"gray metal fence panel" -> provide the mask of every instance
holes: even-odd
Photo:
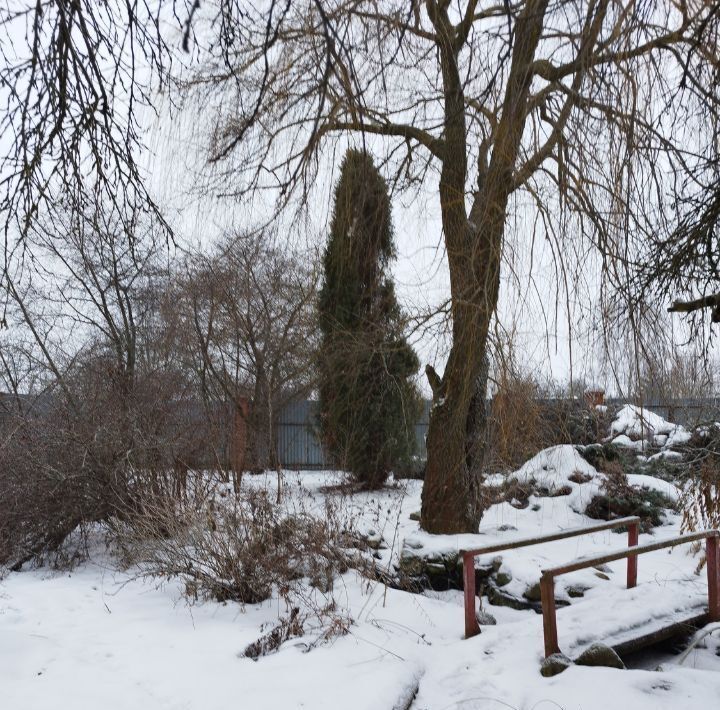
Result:
[[[318,402],[314,400],[303,400],[290,403],[281,413],[276,427],[278,459],[282,467],[291,469],[298,468],[323,469],[332,468],[332,461],[321,443],[318,428]],[[415,455],[422,459],[426,459],[426,448],[425,439],[427,434],[431,402],[425,399],[420,419],[414,426],[416,445]]]
[[[281,414],[277,426],[277,448],[280,464],[285,468],[314,468],[321,469],[330,467],[330,461],[320,441],[317,424],[318,402],[311,400],[303,400],[292,403],[285,408]]]
[[[308,468],[323,469],[332,467],[332,461],[324,450],[319,438],[317,418],[319,402],[312,400],[300,400],[292,403],[281,413],[277,427],[277,447],[279,459],[282,466],[288,468]],[[720,421],[720,397],[695,398],[680,398],[671,400],[649,399],[642,402],[642,406],[669,421],[687,426],[692,426],[705,422]],[[420,419],[414,426],[416,442],[416,456],[423,460],[427,458],[426,445],[430,411],[432,404],[431,400],[424,400]],[[627,399],[609,398],[605,403],[612,408],[619,408],[629,402]],[[583,406],[582,400],[577,399],[576,406]],[[487,404],[490,414],[492,403],[490,399]]]

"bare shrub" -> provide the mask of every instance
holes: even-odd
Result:
[[[560,444],[588,445],[598,441],[600,431],[604,431],[602,413],[588,406],[584,398],[577,395],[577,388],[554,385],[543,385],[532,376],[520,370],[514,360],[512,343],[510,344],[495,379],[496,393],[492,400],[488,422],[488,440],[485,469],[489,471],[513,471],[543,449]]]
[[[682,523],[683,532],[720,527],[720,430],[716,427],[711,427],[703,440],[696,436],[690,443],[695,445],[685,454],[689,461],[687,472],[687,480],[683,488],[683,493],[680,503],[683,518]]]
[[[207,599],[254,604],[269,598],[274,588],[287,600],[306,583],[325,594],[332,589],[334,577],[348,569],[346,554],[341,547],[341,530],[333,525],[333,515],[329,514],[320,519],[302,512],[285,513],[272,502],[268,491],[247,489],[238,495],[219,495],[220,489],[216,487],[184,506],[163,496],[153,503],[145,503],[142,512],[118,524],[117,532],[129,561],[136,563],[142,577],[177,578],[183,581],[188,600]]]
[[[287,618],[281,618],[278,624],[269,632],[247,646],[243,653],[244,656],[256,660],[261,656],[264,656],[277,650],[286,641],[293,637],[303,636],[304,631],[299,607],[293,607]]]
[[[103,357],[78,362],[73,372],[66,373],[65,384],[73,399],[53,390],[46,391],[22,411],[19,407],[3,418],[0,443],[0,562],[13,570],[35,557],[52,560],[68,534],[116,518],[124,518],[144,509],[145,501],[166,497],[173,500],[185,497],[188,465],[196,462],[199,439],[208,449],[215,436],[208,418],[194,419],[187,415],[191,404],[179,378],[161,377],[154,373],[137,377],[138,386],[125,398],[118,398],[112,369]],[[75,559],[77,555],[67,554],[62,561]],[[78,544],[83,540],[80,534],[74,538]]]
[[[538,402],[539,387],[531,378],[503,374],[498,384],[498,390],[492,401],[491,414],[489,418],[488,447],[486,465],[489,470],[514,470],[547,445],[542,436],[543,426],[541,409]]]

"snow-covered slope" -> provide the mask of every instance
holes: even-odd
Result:
[[[338,618],[352,618],[347,630],[320,644],[321,628],[308,619],[305,636],[287,641],[277,653],[252,662],[241,651],[288,611],[277,597],[256,606],[209,603],[186,606],[176,583],[161,585],[133,580],[133,570],[115,571],[113,558],[100,549],[92,559],[73,573],[55,573],[45,569],[9,574],[0,585],[0,707],[12,710],[136,710],[225,710],[234,706],[256,710],[284,708],[375,710],[410,707],[414,710],[532,708],[598,709],[631,707],[637,710],[714,708],[720,696],[720,672],[720,658],[705,652],[702,671],[694,671],[692,655],[681,668],[666,662],[664,672],[574,667],[551,679],[543,678],[538,671],[543,652],[542,617],[534,612],[486,605],[498,624],[484,627],[480,636],[464,641],[461,591],[412,594],[369,582],[352,570],[341,577],[327,596],[314,589],[318,604],[334,601]],[[378,565],[393,566],[405,541],[455,551],[469,544],[540,534],[593,522],[577,511],[597,485],[594,470],[570,447],[556,447],[533,458],[516,475],[561,488],[575,469],[592,478],[585,483],[570,483],[571,495],[533,498],[524,510],[502,502],[487,511],[476,536],[428,536],[409,515],[420,508],[420,481],[407,481],[383,492],[345,496],[323,492],[322,486],[338,480],[332,473],[286,474],[287,490],[304,490],[322,515],[325,497],[332,494],[358,526],[383,538],[388,545],[378,551]],[[706,580],[693,574],[698,560],[682,548],[643,555],[639,561],[639,587],[625,590],[623,562],[613,563],[606,572],[586,570],[558,579],[557,596],[573,603],[557,612],[561,648],[572,656],[592,640],[617,637],[653,617],[660,621],[705,603]],[[626,545],[625,535],[604,532],[503,554],[503,567],[512,576],[506,588],[517,595],[538,579],[541,568]],[[670,524],[655,531],[656,538],[678,534],[679,518],[670,514]],[[570,599],[566,592],[570,585],[587,587],[584,597]],[[273,486],[273,477],[252,479],[253,485]]]

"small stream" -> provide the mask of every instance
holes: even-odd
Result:
[[[697,634],[701,634],[703,630],[682,634],[637,651],[621,655],[622,659],[628,669],[657,670],[659,666],[667,667],[678,664],[681,655],[686,650]],[[720,671],[720,627],[716,629],[702,639],[682,663],[683,667],[692,668],[699,668]]]

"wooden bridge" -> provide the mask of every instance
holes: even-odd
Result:
[[[673,609],[669,614],[647,618],[615,635],[609,642],[619,654],[632,652],[667,639],[711,621],[720,621],[720,532],[716,530],[705,530],[642,545],[638,545],[640,519],[636,515],[604,523],[567,530],[547,535],[516,540],[463,551],[464,600],[465,612],[465,637],[470,637],[480,633],[475,607],[476,596],[474,558],[481,555],[526,547],[627,526],[628,534],[628,546],[605,554],[579,558],[565,564],[542,570],[540,585],[543,620],[544,650],[546,656],[560,651],[554,586],[555,578],[568,573],[627,558],[627,589],[636,588],[637,582],[638,556],[643,554],[684,544],[705,541],[707,582],[707,609],[699,608],[697,599],[686,599],[685,604]],[[622,601],[637,604],[636,596]],[[603,622],[599,617],[594,622]]]

